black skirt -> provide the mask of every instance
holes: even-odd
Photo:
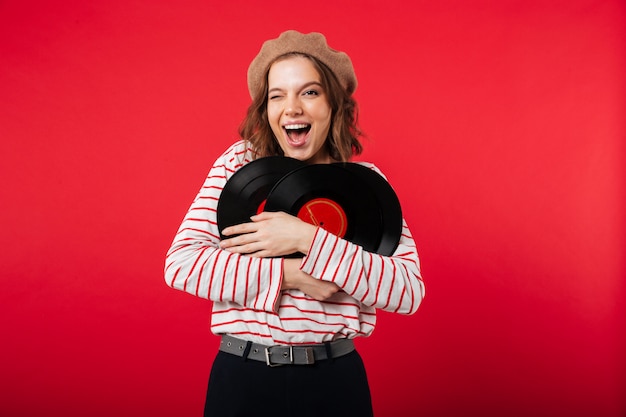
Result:
[[[292,416],[305,417],[334,416],[369,417],[373,416],[369,387],[361,356],[355,351],[341,357],[328,360],[318,361],[311,365],[292,365],[269,367],[263,362],[248,360],[220,351],[213,363],[207,393],[204,413],[204,417],[243,417],[258,416],[287,417]]]

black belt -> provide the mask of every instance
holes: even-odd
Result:
[[[355,350],[353,340],[349,339],[341,339],[323,344],[309,345],[283,346],[279,345],[270,346],[249,342],[227,335],[223,335],[220,345],[220,351],[221,351],[241,357],[245,356],[249,359],[264,362],[269,366],[290,365],[311,365],[316,361],[340,357],[345,355]]]

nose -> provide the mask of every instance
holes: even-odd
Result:
[[[285,105],[285,111],[286,115],[297,115],[302,113],[302,109],[300,101],[298,96],[296,95],[289,95],[287,98]]]

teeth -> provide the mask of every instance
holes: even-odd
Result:
[[[284,128],[288,130],[304,129],[308,127],[310,125],[306,124],[293,124],[289,125],[285,125]]]

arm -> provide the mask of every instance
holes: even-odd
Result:
[[[222,232],[225,236],[232,235],[236,236],[220,241],[220,247],[231,252],[241,254],[248,254],[254,257],[271,257],[282,256],[297,252],[307,254],[316,232],[317,227],[303,221],[291,215],[280,212],[265,212],[251,217],[252,222],[240,224],[226,228]],[[281,290],[297,289],[317,300],[322,301],[330,297],[340,289],[337,285],[314,278],[300,270],[300,259],[288,258],[283,260],[283,272]]]
[[[322,229],[318,229],[308,254],[303,260],[300,269],[307,274],[322,280],[335,283],[347,293],[364,304],[370,306],[388,311],[406,314],[414,314],[424,296],[424,286],[421,278],[419,260],[415,244],[404,221],[403,223],[403,233],[398,247],[392,257],[384,256],[364,251],[360,246],[339,238]]]
[[[215,163],[184,219],[166,256],[165,275],[166,283],[173,288],[214,301],[230,301],[250,308],[270,311],[274,311],[279,296],[282,276],[282,260],[277,258],[257,258],[226,251],[218,247],[220,238],[217,223],[217,205],[220,194],[228,178],[238,169],[250,160],[247,151],[240,142],[224,153]]]
[[[281,289],[285,290],[294,289],[299,290],[318,301],[324,301],[332,296],[341,289],[334,283],[321,280],[312,277],[301,270],[300,269],[301,260],[297,259],[284,259],[283,279]]]
[[[302,261],[294,259],[285,259],[282,289],[298,289],[320,301],[327,299],[341,287],[346,292],[366,305],[390,311],[411,314],[416,311],[424,294],[424,288],[420,273],[419,260],[415,245],[405,221],[400,242],[394,256],[388,257],[364,251],[361,247],[339,238],[322,229],[313,226],[285,213],[263,213],[252,217],[253,221],[225,229],[223,233],[239,235],[221,242],[221,247],[235,253],[248,253],[252,256],[279,256],[298,251],[306,255]]]

